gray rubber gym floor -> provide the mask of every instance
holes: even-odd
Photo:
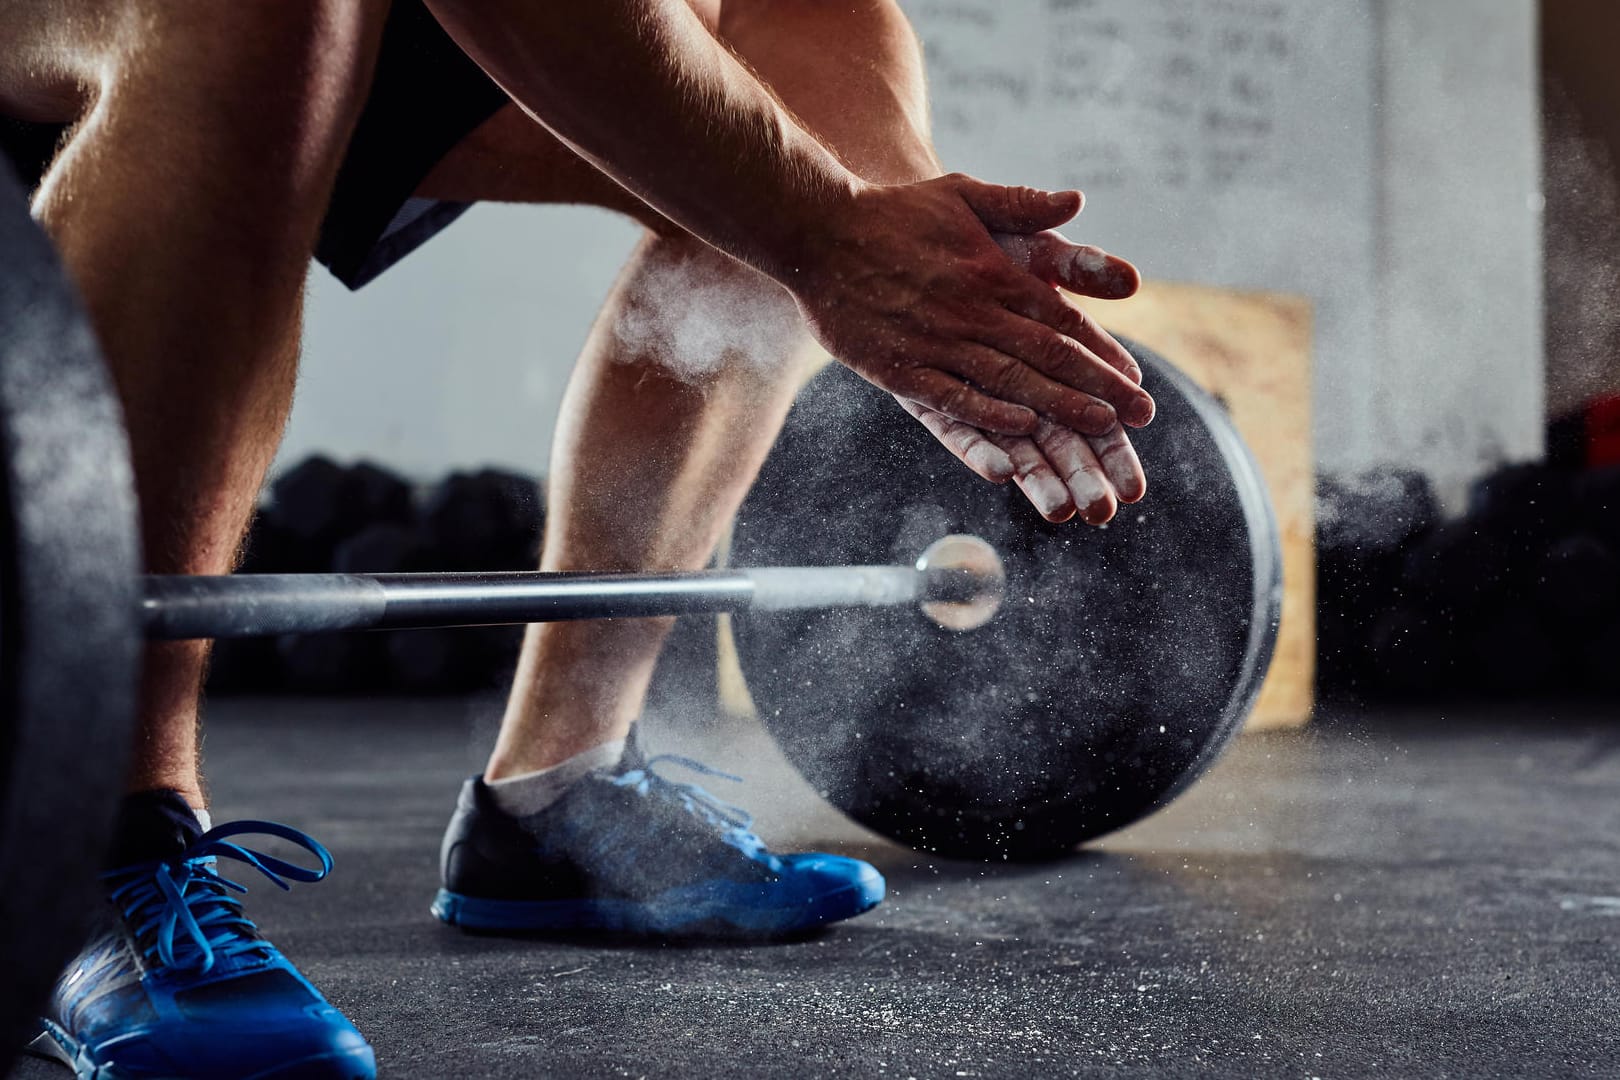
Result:
[[[713,728],[697,739],[654,730],[652,748],[692,750],[750,775],[747,786],[709,785],[753,809],[768,840],[862,853],[888,874],[891,898],[879,911],[814,940],[768,947],[632,945],[474,939],[434,923],[425,910],[436,884],[435,850],[459,780],[477,765],[493,733],[496,701],[224,701],[213,706],[207,746],[218,820],[259,815],[305,828],[333,848],[338,867],[330,880],[283,894],[244,869],[252,914],[373,1041],[384,1075],[397,1077],[778,1076],[971,1077],[1032,1076],[1433,1077],[1617,1075],[1620,1062],[1620,727],[1592,708],[1459,709],[1327,718],[1306,735],[1248,736],[1180,802],[1090,852],[1053,865],[994,867],[933,861],[866,836],[823,807],[757,734]],[[65,1076],[53,1066],[31,1062],[19,1076]]]

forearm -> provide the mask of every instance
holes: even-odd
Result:
[[[792,281],[807,232],[863,184],[818,141],[798,126],[764,86],[712,37],[682,0],[582,0],[572,3],[525,0],[429,0],[436,15],[457,40],[526,110],[631,192],[676,223],[782,282]]]

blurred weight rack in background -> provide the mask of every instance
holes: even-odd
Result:
[[[454,472],[432,483],[416,483],[375,462],[340,463],[316,454],[280,472],[267,487],[244,548],[243,573],[404,573],[426,571],[535,570],[545,518],[543,482],[531,475],[492,468]],[[453,694],[505,691],[516,663],[523,628],[504,626],[226,640],[216,644],[207,685],[210,694]],[[718,694],[716,676],[716,624],[714,616],[690,616],[681,620],[663,652],[649,697],[651,707],[677,703],[698,722],[712,717]]]
[[[1424,477],[1414,471],[1388,471],[1318,485],[1319,689],[1329,697],[1394,698],[1526,695],[1620,696],[1620,399],[1600,399],[1550,425],[1547,460],[1501,467],[1473,484],[1463,517],[1445,520]]]
[[[453,473],[432,484],[416,485],[387,468],[365,461],[345,466],[323,456],[312,456],[280,473],[268,488],[245,545],[243,573],[395,573],[421,571],[528,570],[535,569],[545,514],[541,486],[533,476],[492,469]],[[463,630],[419,630],[366,634],[333,634],[225,641],[217,646],[208,681],[213,693],[461,692],[496,687],[515,664],[522,628],[494,627]]]

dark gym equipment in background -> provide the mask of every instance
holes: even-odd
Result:
[[[1474,483],[1464,517],[1444,521],[1436,500],[1420,473],[1391,471],[1320,483],[1318,549],[1320,683],[1328,698],[1397,698],[1494,696],[1545,693],[1613,697],[1620,683],[1620,465],[1586,469],[1578,461],[1506,465]]]
[[[418,485],[377,463],[362,460],[348,467],[316,454],[279,473],[268,486],[244,549],[243,573],[397,574],[438,570],[523,571],[536,567],[544,515],[542,487],[534,477],[498,469],[451,473],[432,484]],[[495,687],[511,673],[521,640],[520,627],[492,627],[452,634],[427,630],[349,637],[289,635],[275,640],[227,639],[216,645],[209,673],[209,693],[458,693]]]

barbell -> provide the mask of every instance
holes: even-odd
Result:
[[[1158,808],[1208,766],[1250,709],[1271,657],[1281,605],[1281,560],[1276,525],[1257,468],[1221,407],[1164,359],[1131,344],[1159,405],[1157,422],[1134,436],[1154,491],[1104,529],[1048,525],[1011,489],[983,484],[948,456],[920,426],[844,368],[828,367],[802,391],[735,524],[729,558],[742,567],[681,574],[503,574],[141,576],[132,480],[118,407],[87,322],[48,242],[29,219],[23,195],[0,165],[0,774],[0,1046],[3,1064],[82,929],[127,762],[142,640],[727,612],[755,709],[786,755],[830,801],[875,830],[928,851],[990,860],[1053,856]],[[8,887],[25,876],[52,889]]]
[[[914,605],[939,626],[966,631],[990,621],[1001,602],[1005,575],[995,550],[978,537],[954,534],[935,541],[910,565],[778,567],[674,573],[529,572],[352,574],[146,575],[141,580],[140,619],[147,639],[214,639],[361,630],[389,630],[500,625],[601,618],[628,618],[724,612],[775,611]]]

